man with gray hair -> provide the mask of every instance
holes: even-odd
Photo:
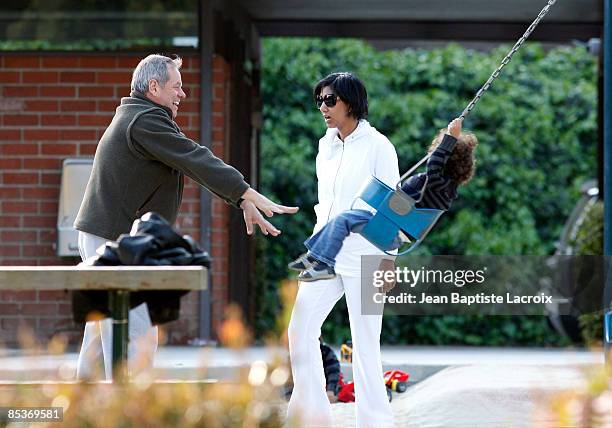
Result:
[[[243,210],[247,234],[251,235],[256,224],[264,234],[278,235],[280,231],[264,218],[260,211],[270,218],[273,214],[294,213],[299,209],[276,204],[250,187],[238,171],[213,155],[209,149],[198,144],[184,135],[175,121],[181,101],[187,97],[182,88],[180,69],[182,62],[180,58],[173,59],[160,55],[149,55],[138,64],[133,73],[130,96],[122,98],[111,123],[104,133],[97,147],[92,171],[74,227],[79,231],[79,250],[83,260],[94,255],[97,248],[109,240],[116,240],[120,234],[129,232],[133,221],[149,211],[155,211],[167,219],[171,224],[175,222],[182,198],[184,174],[188,176],[228,203]],[[91,379],[95,374],[94,367],[103,355],[105,378],[111,379],[111,319],[87,323],[77,366],[77,379]],[[129,311],[129,328],[128,366],[131,371],[152,367],[154,354],[157,347],[157,327],[153,327],[145,303]]]

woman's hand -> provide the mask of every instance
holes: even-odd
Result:
[[[458,139],[461,133],[462,127],[462,120],[458,118],[456,118],[450,122],[447,128],[447,133],[457,139]]]

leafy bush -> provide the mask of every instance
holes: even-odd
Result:
[[[342,70],[353,71],[363,80],[368,90],[370,109],[369,122],[393,141],[398,153],[401,171],[405,171],[422,156],[437,130],[457,116],[509,50],[509,46],[502,46],[486,53],[469,50],[455,44],[433,50],[411,49],[379,52],[365,42],[343,39],[266,39],[263,43],[262,95],[264,100],[264,123],[262,131],[261,180],[263,192],[284,203],[302,207],[298,215],[279,217],[276,221],[284,233],[279,237],[259,241],[258,309],[256,330],[260,335],[270,326],[278,309],[277,283],[288,275],[286,263],[303,251],[302,241],[312,232],[316,199],[315,159],[318,141],[325,131],[325,126],[313,104],[312,89],[315,82],[329,73]],[[460,191],[460,198],[443,218],[420,250],[423,254],[549,254],[579,193],[579,185],[593,173],[596,164],[597,112],[596,59],[580,47],[560,47],[547,51],[537,44],[528,43],[516,55],[466,121],[465,127],[475,132],[479,140],[477,174],[473,181]],[[544,318],[389,317],[384,320],[383,341],[387,343],[503,344],[552,344],[561,341],[548,327]],[[349,337],[348,319],[342,303],[323,326],[326,341],[338,342]]]
[[[603,254],[604,207],[602,201],[597,201],[596,203],[589,205],[584,215],[584,219],[578,228],[575,238],[571,244],[576,254],[581,255],[599,255]],[[603,340],[603,311],[598,312],[583,314],[578,317],[582,336],[586,344],[591,345],[601,344]]]

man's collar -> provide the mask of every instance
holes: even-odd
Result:
[[[169,114],[170,118],[172,118],[172,110],[167,107],[154,102],[149,98],[145,95],[139,92],[135,91],[131,91],[130,93],[130,97],[140,99],[152,104],[153,105],[159,107],[163,109]]]

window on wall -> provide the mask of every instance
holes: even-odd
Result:
[[[125,49],[155,46],[197,46],[198,24],[198,0],[22,0],[20,1],[0,1],[0,50],[84,50]]]

